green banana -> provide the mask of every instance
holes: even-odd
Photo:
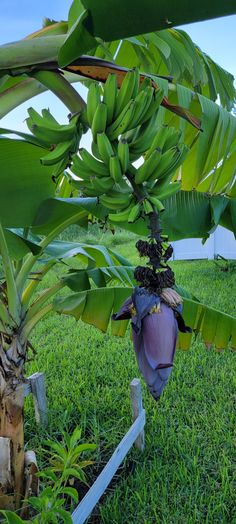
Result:
[[[171,171],[176,159],[176,156],[178,156],[178,151],[176,147],[175,147],[168,150],[164,153],[161,155],[161,159],[156,173],[156,178],[159,180],[163,177],[165,176]]]
[[[60,125],[57,121],[53,116],[50,111],[51,110],[44,108],[46,109],[42,109],[42,115],[46,121],[47,120],[50,123],[56,125],[54,126],[58,126]]]
[[[153,194],[154,192],[156,196],[157,194],[158,199],[165,199],[170,197],[177,193],[181,188],[181,184],[182,185],[180,181],[176,181],[168,185],[165,190],[159,191],[158,192],[158,188],[155,188],[155,185],[149,197],[149,198],[152,202],[151,197],[153,198]]]
[[[157,113],[158,110],[162,101],[164,94],[163,90],[161,89],[157,89],[159,90],[154,90],[153,96],[148,108],[146,111],[141,123],[143,123],[147,121],[151,118],[154,113]]]
[[[90,181],[88,185],[83,181],[72,180],[71,185],[72,183],[72,187],[73,187],[77,190],[82,193],[82,195],[90,197],[97,197],[98,195],[98,191],[95,189],[91,187],[91,183]]]
[[[105,166],[103,162],[101,162],[92,156],[86,149],[83,148],[79,150],[79,152],[80,156],[85,165],[92,171],[98,175],[98,176],[102,176],[106,177],[110,175],[108,168]]]
[[[33,123],[41,127],[43,126],[44,128],[46,125],[46,120],[33,108],[31,107],[27,109],[29,116]],[[59,125],[57,122],[57,126]],[[55,123],[54,126],[55,128]]]
[[[146,106],[147,102],[147,96],[146,91],[142,90],[138,94],[134,101],[134,108],[133,115],[132,119],[130,123],[130,128],[132,129],[136,127],[142,123],[141,120],[145,111]]]
[[[155,182],[150,184],[149,183],[147,184],[148,190],[150,193],[154,192],[158,197],[158,194],[164,192],[169,186],[173,177],[173,171],[171,171],[171,173],[167,176],[164,177],[159,180],[155,180]]]
[[[122,171],[124,174],[127,171],[129,163],[129,148],[127,140],[122,137],[121,137],[119,141],[118,146],[117,152],[119,160],[121,165]]]
[[[40,159],[42,164],[45,165],[52,165],[57,163],[64,159],[66,157],[68,157],[68,165],[70,161],[70,155],[71,149],[73,153],[73,147],[71,141],[66,141],[68,142],[63,142],[56,145],[55,149],[50,152],[45,156]]]
[[[134,101],[130,100],[126,106],[119,115],[116,119],[111,125],[107,127],[106,132],[106,133],[108,137],[111,141],[115,140],[119,135],[123,133],[129,129],[131,129],[130,124],[131,121],[133,116],[134,108]]]
[[[137,88],[137,82],[139,81],[139,77],[137,75],[137,71],[133,70],[127,72],[123,80],[120,88],[117,95],[116,102],[114,117],[115,118],[119,117],[118,116],[123,110],[131,99],[135,96]]]
[[[139,132],[140,128],[141,127],[137,127],[137,128],[129,130],[130,131],[125,132],[122,136],[123,138],[127,140],[128,144],[130,144],[134,142],[138,137]]]
[[[159,198],[158,198],[155,196],[149,195],[148,199],[151,203],[152,204],[153,204],[158,212],[160,212],[164,211],[165,208],[164,207],[162,203]]]
[[[101,101],[100,94],[100,89],[98,83],[94,82],[92,82],[89,87],[88,91],[87,100],[87,119],[90,127],[92,127],[93,119],[97,108]]]
[[[127,222],[131,211],[133,207],[133,206],[131,203],[130,205],[120,212],[116,213],[109,214],[108,216],[109,220],[116,223],[123,222]]]
[[[164,177],[168,177],[169,179],[173,179],[173,175],[176,170],[184,161],[189,151],[189,148],[185,144],[181,144],[180,146],[172,148],[166,151],[162,156],[162,164],[159,165],[160,170],[158,173],[158,179],[160,179]],[[170,155],[170,152],[174,152],[172,159],[168,162],[164,162],[164,157],[168,158],[168,152]]]
[[[96,138],[98,133],[102,133],[106,130],[107,120],[107,107],[105,103],[101,102],[97,105],[97,106],[93,119],[91,129],[93,137],[93,139],[96,143]]]
[[[122,193],[126,193],[130,194],[131,188],[130,190],[130,186],[127,182],[123,176],[122,179],[118,182],[120,183],[115,183],[115,189],[120,192]]]
[[[100,201],[103,205],[109,209],[113,210],[117,210],[125,208],[129,205],[132,197],[132,193],[120,193],[120,192],[113,189],[113,190],[106,194],[101,197]]]
[[[97,143],[95,143],[92,139],[91,145],[91,149],[92,153],[98,160],[102,160]],[[97,136],[98,138],[98,135]]]
[[[153,210],[153,205],[150,203],[148,199],[144,199],[142,203],[144,211],[144,213],[148,215],[149,214],[153,213],[154,209]]]
[[[71,158],[66,155],[60,162],[56,163],[51,175],[52,179],[56,179],[65,172],[65,169],[67,169],[71,162]]]
[[[139,217],[141,213],[141,203],[139,202],[133,206],[129,214],[128,218],[128,222],[131,223],[135,222]]]
[[[166,125],[161,125],[157,130],[155,136],[151,145],[149,149],[146,154],[145,158],[148,159],[148,158],[156,148],[160,148],[162,150],[163,147],[166,139],[168,135],[168,126]]]
[[[110,174],[112,178],[114,181],[119,183],[119,182],[122,178],[122,174],[121,165],[118,156],[113,154],[110,158],[109,164]]]
[[[147,121],[151,117],[146,118],[146,115],[149,111],[149,109],[153,102],[153,98],[154,90],[153,88],[149,86],[144,92],[144,90],[140,91],[138,95],[135,100],[139,105],[139,110],[138,108],[135,116],[134,114],[134,119],[132,123],[135,127],[137,125],[141,125],[142,123]],[[135,118],[136,115],[136,120]]]
[[[110,176],[106,177],[99,178],[95,177],[91,177],[91,187],[98,191],[102,194],[107,192],[113,188],[114,182],[111,178]]]
[[[32,120],[27,118],[26,121],[28,127],[33,134],[40,140],[45,143],[46,142],[51,145],[52,144],[58,144],[67,141],[72,140],[76,134],[77,130],[75,125],[71,126],[69,125],[61,126],[57,128],[52,128],[40,126],[32,122]]]
[[[149,157],[147,160],[145,157],[145,160],[143,164],[138,168],[136,173],[135,176],[135,182],[138,184],[142,183],[145,181],[149,180],[154,171],[155,173],[162,159],[161,151],[159,149],[155,149]]]
[[[114,153],[112,146],[109,139],[106,134],[107,133],[98,133],[97,136],[97,145],[99,154],[102,160],[105,164],[109,166],[110,158]]]
[[[72,158],[72,165],[70,168],[73,173],[80,178],[84,179],[85,181],[89,181],[91,176],[97,176],[97,173],[93,171],[89,168],[88,167],[82,159],[77,156],[79,155],[73,155]]]
[[[155,127],[156,119],[156,114],[154,114],[149,120],[149,121],[144,123],[140,128],[137,137],[130,145],[130,153],[137,156],[138,157],[140,156],[150,148],[155,136],[156,132],[156,125]]]
[[[115,109],[117,93],[118,90],[117,85],[117,76],[114,74],[109,74],[106,81],[104,85],[103,96],[103,101],[107,106],[107,123],[108,125],[112,122]]]
[[[145,78],[142,80],[140,79],[139,91],[144,90],[145,90],[149,87],[151,86],[152,88],[152,82],[151,78],[147,77],[143,77]]]
[[[170,127],[169,130],[168,135],[165,141],[163,148],[163,152],[173,147],[178,145],[180,141],[182,135],[182,131],[178,130],[177,131],[174,127]]]

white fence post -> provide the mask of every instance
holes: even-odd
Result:
[[[35,413],[35,417],[37,422],[43,425],[47,425],[48,421],[47,410],[47,405],[46,390],[44,373],[37,372],[30,376],[29,379],[31,386],[32,393],[33,397]]]
[[[131,405],[132,409],[133,417],[133,421],[135,421],[141,413],[143,409],[142,402],[142,388],[140,380],[136,378],[134,378],[131,383],[130,386]],[[145,443],[144,442],[144,430],[142,430],[138,436],[135,442],[135,447],[143,451]]]
[[[36,372],[28,378],[26,383],[24,385],[24,396],[28,396],[32,392],[34,405],[36,422],[43,425],[47,425],[48,421],[47,410],[47,402],[46,393],[45,378],[44,373],[40,372]]]

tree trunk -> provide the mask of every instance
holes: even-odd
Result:
[[[18,337],[13,336],[10,344],[6,342],[1,334],[2,342],[0,345],[0,509],[9,509],[14,510],[19,508],[24,491],[24,442],[23,419],[24,391],[22,376],[26,344],[22,344]]]

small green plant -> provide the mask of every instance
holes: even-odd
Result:
[[[227,272],[233,272],[235,269],[236,271],[236,261],[230,260],[225,258],[219,254],[217,254],[215,258],[215,264],[220,271]]]
[[[85,443],[78,444],[81,438],[81,429],[76,427],[71,436],[64,432],[62,442],[57,442],[49,440],[46,443],[49,449],[45,450],[49,456],[50,466],[38,474],[41,478],[45,480],[48,484],[41,492],[39,496],[30,497],[28,501],[31,508],[38,513],[29,521],[23,520],[15,513],[11,511],[0,511],[5,518],[4,522],[7,524],[21,524],[27,522],[32,522],[35,524],[55,524],[60,523],[71,524],[72,521],[69,509],[71,510],[73,502],[78,503],[78,492],[73,486],[75,478],[82,482],[87,483],[85,474],[83,470],[94,462],[90,460],[80,460],[81,454],[88,451],[93,451],[97,448],[95,444]]]

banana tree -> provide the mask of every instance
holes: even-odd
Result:
[[[214,98],[219,93],[225,106],[229,108],[234,96],[231,78],[194,47],[185,35],[172,30],[132,39],[132,35],[140,34],[138,16],[132,29],[117,23],[117,28],[112,27],[109,34],[100,32],[101,13],[91,1],[88,12],[80,2],[73,2],[68,24],[52,24],[27,40],[0,48],[1,91],[0,95],[2,116],[24,101],[45,89],[51,89],[67,106],[71,112],[71,120],[67,130],[56,128],[60,135],[55,139],[40,135],[40,119],[30,111],[28,124],[35,136],[20,141],[1,139],[1,175],[2,179],[0,243],[3,275],[1,289],[1,395],[3,408],[1,414],[1,440],[6,444],[5,465],[11,463],[11,474],[6,467],[1,478],[1,507],[17,507],[23,492],[23,446],[22,413],[23,403],[22,388],[24,364],[29,350],[33,350],[28,340],[32,329],[52,308],[90,322],[99,295],[107,298],[106,306],[96,318],[95,324],[104,330],[109,323],[111,311],[116,310],[130,289],[110,288],[106,296],[105,284],[114,278],[131,285],[131,270],[125,266],[126,262],[113,253],[79,244],[71,246],[54,240],[71,223],[84,223],[92,215],[103,219],[107,216],[109,207],[98,204],[94,198],[69,198],[71,187],[64,172],[77,150],[81,134],[89,124],[84,102],[70,83],[78,80],[78,73],[85,78],[97,78],[107,82],[109,73],[114,71],[113,63],[109,64],[80,58],[82,52],[92,50],[91,54],[106,56],[122,65],[141,65],[147,72],[152,83],[149,87],[160,93],[162,106],[158,114],[159,127],[165,122],[181,130],[183,140],[189,146],[196,165],[190,179],[182,173],[183,187],[189,190],[203,183],[203,191],[209,181],[212,195],[219,186],[223,196],[213,198],[201,193],[183,191],[166,200],[163,215],[169,229],[168,211],[175,212],[175,226],[171,225],[173,238],[191,236],[207,236],[211,228],[222,219],[231,230],[235,227],[233,166],[235,135],[235,120],[226,111],[207,99],[204,95]],[[194,89],[174,84],[170,78],[161,78],[153,75],[167,73],[153,58],[157,50],[166,57],[165,67],[169,67],[172,58],[174,71],[177,57],[176,41],[182,37],[182,46],[187,48],[193,64],[195,55],[199,54],[198,68],[190,68],[190,84],[194,75]],[[235,322],[210,312],[204,323],[207,308],[188,301],[193,327],[204,333],[202,326],[210,326],[212,332],[205,338],[207,342],[217,342],[213,328],[219,318],[228,326],[227,341],[235,336]],[[76,268],[58,280],[52,288],[34,296],[41,279],[58,261],[72,256],[88,261],[88,268]],[[148,222],[143,215],[127,223],[127,228],[148,233]],[[149,4],[142,32],[163,29],[163,22],[153,28],[153,7]],[[66,285],[78,293],[60,302],[53,300],[56,293]],[[118,66],[116,70],[119,87],[127,71]],[[228,11],[217,5],[217,16],[234,12],[234,6],[230,6]],[[192,124],[198,127],[201,118],[203,131],[198,141]],[[178,79],[188,78],[187,71],[179,67]],[[55,184],[68,198],[55,197]],[[130,50],[129,64],[123,63],[125,48]],[[193,207],[204,212],[203,216],[196,214],[192,217]],[[117,335],[125,330],[119,323],[116,328]],[[91,290],[91,280],[102,289]],[[225,87],[221,90],[219,78],[224,78]],[[185,214],[179,212],[181,203],[185,204]],[[190,17],[179,19],[179,23],[190,21]],[[190,226],[187,234],[183,216]],[[121,37],[127,39],[120,43],[114,40]],[[113,165],[113,174],[117,176],[117,166]],[[91,187],[97,195],[101,189]],[[8,134],[7,130],[1,129],[2,135]],[[203,95],[198,94],[200,83]],[[94,36],[91,23],[96,28]],[[138,2],[137,12],[142,8]],[[137,61],[133,63],[133,52]],[[213,13],[209,7],[208,16]]]
[[[1,467],[0,507],[17,508],[24,493],[24,477],[23,397],[24,369],[25,363],[34,350],[29,340],[30,335],[36,324],[53,310],[53,297],[62,289],[67,287],[85,290],[93,286],[103,286],[114,280],[131,285],[131,270],[124,259],[113,252],[100,246],[91,246],[77,242],[66,242],[55,240],[62,231],[72,223],[85,225],[90,215],[96,207],[96,199],[60,198],[60,191],[55,198],[55,182],[52,176],[52,166],[42,166],[40,159],[48,150],[30,142],[13,139],[2,138],[0,144],[1,170],[0,219],[0,250],[1,254],[0,299],[0,385],[1,408],[0,417]],[[46,289],[38,289],[45,276],[54,268],[57,263],[61,269],[52,286]]]

